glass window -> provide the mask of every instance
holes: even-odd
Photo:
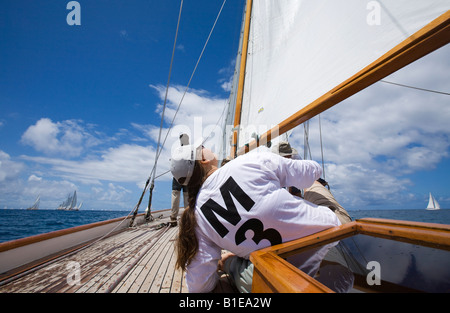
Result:
[[[358,234],[327,245],[306,250],[285,259],[292,264],[336,292],[450,292],[450,251],[387,239]]]

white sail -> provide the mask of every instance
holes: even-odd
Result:
[[[36,199],[34,203],[31,207],[27,208],[27,210],[37,210],[39,209],[40,199],[40,194]]]
[[[68,210],[72,210],[76,209],[77,199],[77,195],[75,190],[74,192],[71,203],[70,204],[68,208]]]
[[[438,210],[440,209],[440,205],[439,204],[436,200],[432,195],[430,192],[429,197],[429,201],[426,210]]]
[[[79,209],[81,206],[77,208],[76,203],[77,205],[77,195],[75,190],[73,194],[69,194],[66,200],[62,203],[61,203],[57,209],[58,210],[64,210],[68,211],[73,210],[79,210]]]
[[[253,0],[245,76],[245,80],[238,147],[241,147],[257,135],[261,135],[331,90],[352,76],[429,23],[450,9],[450,0],[406,0],[384,1],[338,0]]]

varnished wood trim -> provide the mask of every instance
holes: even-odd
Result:
[[[357,229],[358,233],[394,240],[406,242],[414,244],[437,248],[441,249],[450,250],[450,225],[446,225],[427,223],[399,221],[395,221],[380,219],[364,219],[357,222]]]
[[[430,223],[411,221],[395,220],[379,218],[363,218],[357,220],[358,224],[370,223],[373,224],[391,225],[396,226],[402,226],[410,228],[418,228],[434,230],[438,230],[450,231],[450,225],[433,223]]]
[[[273,252],[278,255],[285,258],[291,255],[299,253],[299,249],[300,250],[305,247],[312,248],[316,246],[321,246],[327,243],[333,242],[355,234],[357,233],[357,227],[356,222],[352,222],[343,225],[325,230],[324,231],[307,236],[288,242],[280,244],[279,245],[267,248],[266,249]]]
[[[256,273],[256,281],[252,286],[252,292],[267,292],[294,293],[300,292],[309,293],[332,293],[332,290],[315,280],[286,261],[280,258],[273,253],[264,253],[256,258],[250,258],[257,270],[254,273],[254,278]],[[257,281],[265,283],[262,285],[258,285]]]
[[[241,112],[243,97],[243,92],[245,80],[245,72],[247,60],[248,44],[250,29],[250,25],[252,9],[252,0],[247,0],[245,22],[242,51],[240,67],[239,75],[239,79],[237,92],[235,112],[234,123],[234,127],[239,127],[241,120]],[[236,151],[238,139],[238,132],[236,129],[233,133],[233,139],[231,149],[231,157],[234,158]]]
[[[257,292],[331,292],[327,288],[283,259],[288,256],[298,253],[302,250],[324,245],[356,234],[362,234],[432,247],[450,251],[450,225],[381,219],[371,219],[367,218],[355,221],[295,240],[266,248],[251,253],[250,259],[254,265],[254,274],[256,278],[253,282],[252,291]]]

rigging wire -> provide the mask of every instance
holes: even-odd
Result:
[[[149,220],[151,215],[150,208],[152,193],[154,187],[154,183],[158,158],[161,149],[163,148],[160,144],[163,125],[166,105],[167,103],[168,91],[170,83],[174,57],[178,35],[183,5],[184,0],[181,0],[175,36],[172,52],[171,60],[169,70],[168,79],[166,87],[165,99],[164,100],[163,108],[160,127],[156,152],[155,163],[151,171],[150,175],[145,184],[144,189],[136,206],[134,210],[132,218],[129,225],[131,227],[137,214],[140,205],[142,201],[144,195],[150,183],[150,177],[153,177],[151,181],[150,190],[149,206],[146,215],[146,219]]]
[[[397,83],[384,80],[380,80],[380,82],[381,82],[398,86],[409,88],[417,90],[419,90],[434,93],[446,95],[450,95],[450,93],[444,92],[428,89],[411,86]]]
[[[309,142],[309,120],[304,123],[304,160],[312,160],[312,156],[310,147]],[[309,152],[309,157],[308,155]]]
[[[225,110],[227,107],[227,103],[225,103],[221,116],[220,116],[215,125],[214,128],[216,128],[220,122],[224,114]],[[166,171],[154,177],[155,181],[158,178],[163,176],[169,173],[171,171],[169,170]],[[209,136],[205,138],[202,143],[203,144],[211,137],[212,133],[212,132],[208,135]],[[152,173],[154,172],[152,169]]]
[[[218,20],[220,16],[224,6],[225,5],[227,0],[224,0],[217,16],[210,32],[204,45],[196,64],[185,89],[182,97],[175,112],[174,116],[169,127],[168,132],[167,132],[164,140],[162,146],[163,147],[173,126],[176,117],[178,113],[185,96],[189,88],[198,66],[202,58],[208,44],[211,36],[214,30]],[[159,158],[161,151],[160,151],[156,158]]]
[[[228,100],[225,100],[225,104],[222,111],[221,115],[218,119],[214,127],[212,128],[214,129],[218,126],[224,115],[227,107],[228,107]],[[213,132],[209,132],[211,133],[203,140],[202,144],[204,144],[211,136]]]
[[[309,142],[309,121],[311,120],[309,120],[304,123],[303,122],[304,130],[304,158],[305,160],[309,159],[312,160],[312,156],[311,149]],[[324,159],[324,153],[323,146],[322,131],[321,120],[321,116],[319,113],[318,117],[319,127],[320,140],[321,156],[322,167],[323,173],[323,179],[326,180],[325,170]]]
[[[224,0],[215,21],[209,34],[202,50],[195,66],[184,92],[182,97],[179,103],[176,111],[170,125],[163,142],[162,146],[163,148],[165,143],[166,142],[174,123],[175,119],[190,85],[194,75],[201,60],[207,45],[208,45],[211,36],[214,30],[218,20],[220,16],[224,6],[227,0]],[[162,151],[162,147],[161,149],[155,158],[159,158],[160,155]],[[164,175],[162,174],[157,177]],[[152,171],[156,170],[154,168]]]
[[[200,62],[202,58],[218,20],[226,3],[226,0],[224,0],[202,50],[192,73],[189,80],[178,106],[162,144],[160,142],[161,135],[164,116],[164,111],[166,106],[171,74],[172,66],[178,33],[181,16],[183,0],[181,2],[176,33],[174,45],[172,55],[171,65],[170,66],[168,83],[167,84],[162,116],[157,148],[155,160],[155,164],[152,169],[150,176],[145,185],[143,192],[139,201],[135,208],[132,221],[130,223],[130,227],[133,222],[138,210],[143,197],[150,183],[150,177],[152,177],[151,181],[150,190],[150,195],[148,209],[146,216],[146,219],[150,217],[151,210],[150,209],[151,203],[152,191],[154,187],[154,183],[155,179],[157,162],[160,156],[165,143],[172,128],[176,117],[179,110]],[[158,176],[159,177],[167,173],[166,172]]]
[[[322,135],[321,118],[321,114],[319,114],[319,129],[320,137],[321,155],[322,161],[323,179],[326,181],[325,169],[324,160],[323,144]]]
[[[167,82],[164,101],[160,126],[156,153],[157,157],[159,154],[160,148],[162,151],[162,147],[160,144],[161,137],[163,125],[166,106],[167,102],[168,92],[169,89],[172,70],[174,57],[178,35],[181,17],[182,12],[183,2],[185,0],[181,0],[178,19],[173,47],[170,65],[169,70],[168,80]],[[156,173],[156,169],[158,160],[158,156],[157,158],[156,156],[154,166],[152,170],[153,175],[152,184],[153,184],[155,178],[154,177]]]

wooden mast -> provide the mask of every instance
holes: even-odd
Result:
[[[249,143],[247,147],[240,147],[237,153],[238,156],[259,146],[259,142],[267,142],[271,140],[271,134],[275,134],[279,135],[284,133],[344,100],[376,82],[435,50],[445,45],[450,42],[450,11],[447,11],[392,49],[375,61],[330,91],[317,99],[285,120],[275,127],[260,136],[258,143],[255,139]],[[241,104],[242,101],[238,98],[237,102]],[[233,140],[233,145],[237,142]],[[243,94],[241,90],[239,94]]]
[[[243,91],[245,79],[245,72],[247,60],[248,48],[248,42],[250,29],[250,25],[252,6],[252,0],[247,0],[246,8],[245,23],[243,38],[242,52],[241,59],[239,75],[239,81],[238,85],[236,102],[234,124],[233,136],[231,150],[231,158],[235,158],[237,150],[238,134],[238,129],[240,124],[241,118],[241,112],[243,97]]]

